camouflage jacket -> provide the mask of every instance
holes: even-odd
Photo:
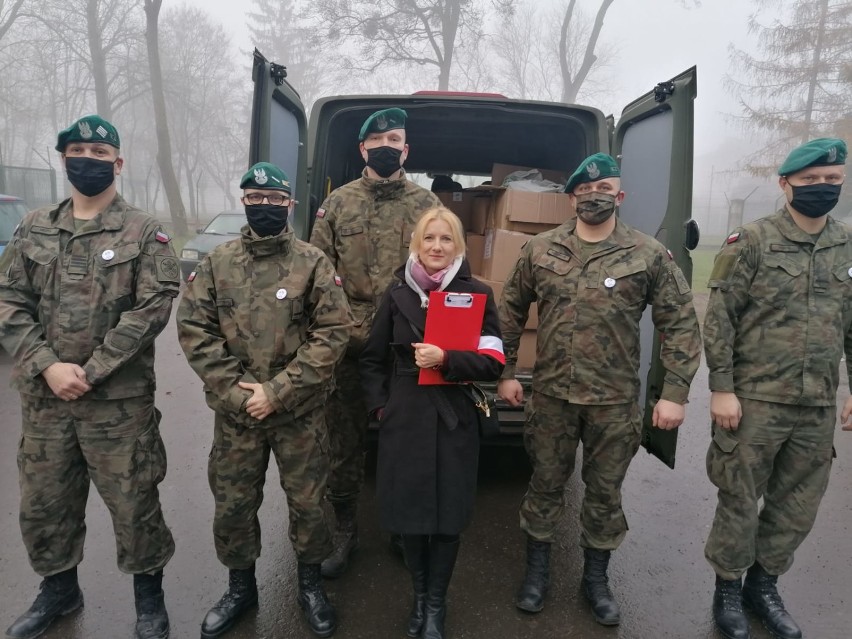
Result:
[[[848,227],[830,218],[815,244],[812,237],[798,227],[785,208],[775,214],[748,224],[731,234],[717,256],[709,284],[711,292],[704,324],[705,348],[711,390],[733,392],[742,397],[779,403],[818,406],[834,406],[839,382],[839,364],[845,350],[849,375],[852,351],[852,247]]]
[[[318,210],[310,241],[328,255],[342,280],[345,293],[351,304],[355,324],[350,339],[350,355],[357,357],[366,341],[378,303],[391,283],[394,270],[407,260],[412,231],[421,213],[428,208],[442,204],[433,193],[409,181],[403,172],[401,179],[377,180],[367,177],[365,172],[362,177],[333,191]]]
[[[538,392],[584,405],[607,405],[636,401],[639,391],[640,321],[647,305],[651,303],[653,324],[665,337],[660,348],[660,358],[666,371],[661,398],[680,403],[686,403],[691,381],[698,367],[701,347],[700,333],[690,288],[678,266],[660,243],[619,220],[611,236],[599,243],[586,262],[582,262],[579,240],[575,232],[576,220],[571,220],[552,230],[533,237],[524,247],[513,272],[506,281],[500,306],[501,326],[507,363],[502,378],[514,378],[518,346],[531,302],[537,302],[539,317],[533,387]]]
[[[323,404],[332,387],[333,370],[345,351],[352,320],[348,304],[333,268],[323,253],[307,243],[297,240],[289,229],[274,237],[257,238],[246,225],[242,230],[242,238],[218,246],[199,263],[180,302],[177,315],[178,337],[190,365],[204,382],[207,402],[212,409],[245,426],[273,426],[288,422]],[[237,387],[239,381],[260,383],[277,412],[258,423],[243,410],[252,392]]]
[[[24,394],[53,398],[53,394],[40,372],[58,361],[82,366],[93,389],[84,397],[92,399],[117,399],[151,394],[155,389],[154,340],[168,322],[173,299],[179,293],[179,266],[169,240],[157,220],[129,205],[118,195],[105,211],[76,231],[70,198],[57,205],[29,212],[0,260],[0,341],[14,359],[13,385]]]

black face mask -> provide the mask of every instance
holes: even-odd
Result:
[[[594,226],[602,224],[612,216],[616,208],[616,195],[600,193],[588,193],[576,196],[576,208],[578,216],[584,223]]]
[[[105,191],[115,181],[114,162],[85,157],[65,157],[65,164],[67,178],[77,191],[88,197],[93,197]]]
[[[245,205],[245,210],[248,223],[250,227],[258,237],[275,236],[282,232],[287,225],[288,207],[284,206],[277,206],[265,204],[257,205]]]
[[[793,209],[809,218],[816,218],[826,215],[837,205],[841,190],[841,185],[821,183],[817,184],[798,186],[792,186],[793,196],[790,204]]]
[[[400,159],[402,152],[400,149],[388,146],[383,146],[367,150],[368,158],[366,164],[382,178],[388,178],[398,171],[401,167]]]

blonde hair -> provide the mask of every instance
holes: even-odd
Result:
[[[449,226],[451,231],[451,235],[457,251],[456,256],[464,256],[466,251],[465,235],[463,225],[460,219],[457,215],[447,208],[442,206],[436,206],[425,210],[419,219],[413,231],[409,250],[413,253],[418,253],[420,248],[428,226],[433,221],[439,220],[446,222]]]

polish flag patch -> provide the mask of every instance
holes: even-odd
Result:
[[[335,275],[334,279],[334,283],[338,286],[341,287],[342,285],[342,280],[340,276],[336,275]]]
[[[196,272],[194,271],[192,271],[187,278],[187,282],[190,283],[196,278]]]
[[[737,242],[740,237],[740,232],[735,232],[728,236],[726,240],[726,244],[731,244]]]
[[[168,243],[170,240],[170,236],[161,230],[155,234],[155,239],[159,242],[164,243]]]
[[[316,218],[320,218],[320,219],[324,218],[326,213],[325,209],[321,208],[319,208],[316,214]]]
[[[668,256],[670,260],[673,260],[674,258],[673,253],[669,250],[667,249],[666,251]]]

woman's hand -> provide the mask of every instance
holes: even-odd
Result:
[[[444,356],[444,351],[435,345],[422,343],[412,343],[415,353],[415,362],[418,367],[425,368],[440,369],[443,364]]]

